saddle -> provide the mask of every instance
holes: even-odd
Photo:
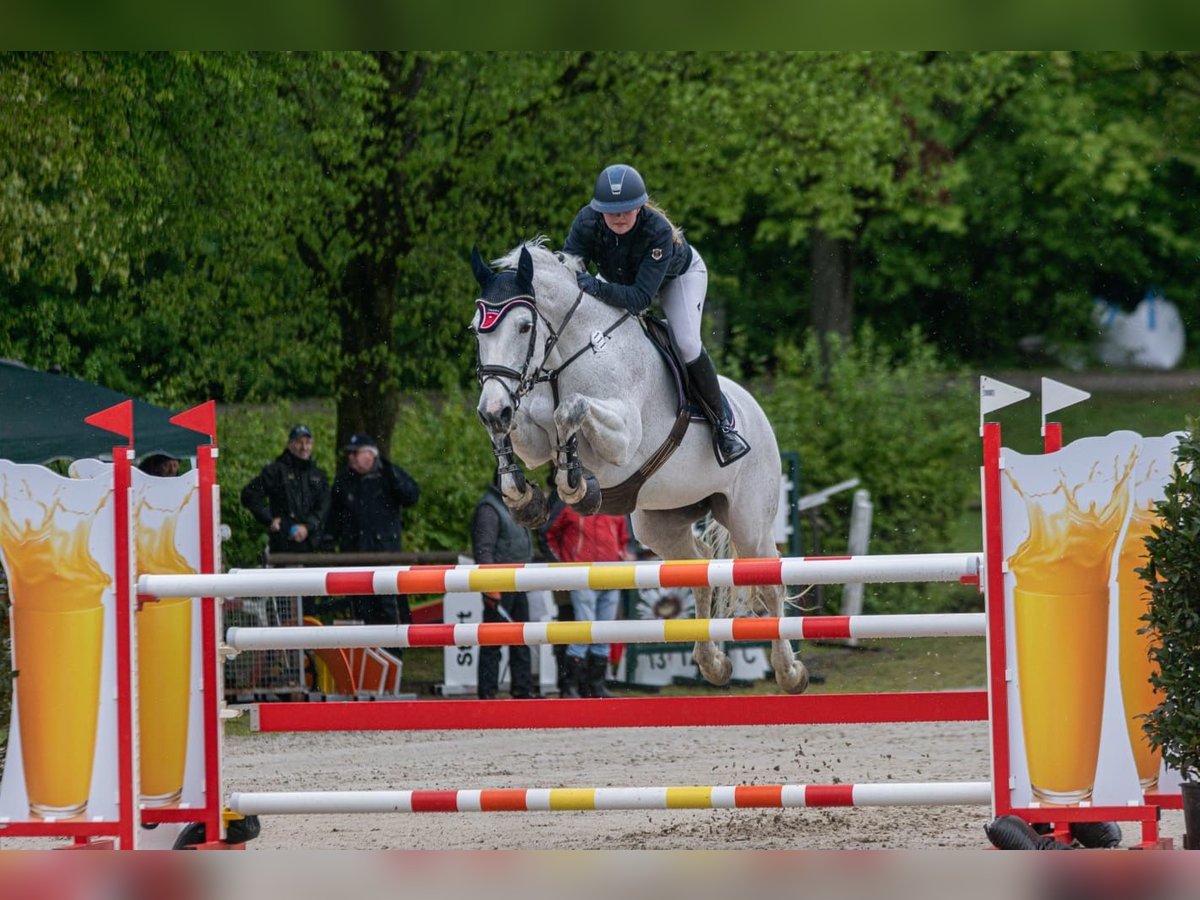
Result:
[[[685,364],[679,356],[676,348],[670,339],[670,332],[664,320],[649,314],[643,314],[637,318],[647,338],[663,358],[676,384],[677,410],[686,402],[691,421],[707,421],[699,401],[693,396],[690,381]],[[723,391],[721,396],[724,414],[734,422],[733,412]]]
[[[638,471],[618,485],[603,489],[599,513],[609,515],[627,515],[636,508],[636,501],[642,486],[670,457],[681,444],[688,427],[692,421],[707,421],[699,403],[692,398],[686,367],[678,355],[670,339],[670,333],[664,321],[648,314],[636,317],[647,338],[658,353],[662,356],[674,380],[676,399],[676,416],[674,424],[664,443],[649,457]],[[732,413],[726,397],[721,393],[725,414],[732,419]]]

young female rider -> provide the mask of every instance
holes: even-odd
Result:
[[[601,279],[584,270],[576,275],[580,289],[610,305],[637,314],[646,310],[658,294],[673,341],[686,365],[690,381],[713,430],[714,453],[720,466],[727,466],[751,450],[724,411],[717,373],[701,342],[700,329],[708,278],[704,260],[660,210],[650,203],[642,177],[631,166],[618,164],[606,167],[597,178],[592,201],[576,214],[562,252],[582,258],[585,264],[596,263]]]

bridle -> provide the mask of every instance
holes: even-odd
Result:
[[[528,308],[533,315],[525,357],[519,371],[507,366],[481,363],[479,347],[477,343],[476,378],[481,387],[489,380],[497,378],[508,393],[515,410],[519,405],[520,399],[535,387],[540,379],[540,371],[529,372],[537,340],[537,328],[539,320],[544,321],[547,327],[553,334],[553,328],[536,307],[533,296],[519,295],[498,304],[489,303],[481,299],[476,301],[476,306],[479,311],[480,323],[476,330],[477,335],[489,333],[496,329],[508,312],[518,307]],[[508,379],[516,383],[516,390],[509,386]]]
[[[587,351],[599,352],[611,334],[632,315],[627,311],[603,332],[595,332],[589,341],[557,367],[553,369],[546,368],[545,362],[580,305],[585,292],[580,291],[557,329],[539,310],[533,295],[518,295],[498,303],[490,303],[482,299],[475,301],[480,317],[480,323],[476,330],[477,335],[493,332],[509,312],[518,307],[526,307],[534,313],[524,360],[519,370],[504,365],[482,364],[477,343],[476,378],[482,389],[487,380],[498,379],[509,395],[514,412],[519,408],[521,399],[541,383],[549,382],[556,407],[559,402],[558,379],[563,371]],[[544,347],[541,366],[531,371],[531,365],[537,342],[539,321],[543,323],[548,332]],[[515,389],[509,385],[509,381],[515,382]]]

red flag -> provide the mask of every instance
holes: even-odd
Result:
[[[209,436],[215,444],[216,440],[215,401],[209,400],[193,408],[178,414],[170,418],[171,423]]]
[[[132,446],[133,440],[133,400],[126,400],[84,418],[84,422],[98,428],[123,436]]]

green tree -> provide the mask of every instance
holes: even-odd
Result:
[[[68,54],[0,55],[0,92],[7,114],[0,118],[0,265],[10,284],[0,294],[7,322],[0,351],[36,365],[59,364],[73,372],[165,400],[256,397],[325,387],[320,376],[324,316],[306,301],[304,272],[286,247],[310,204],[327,202],[314,191],[321,175],[303,140],[297,106],[288,89],[302,71],[309,79],[332,69],[288,54]]]
[[[1195,125],[1183,111],[1196,102],[1194,73],[1171,54],[1098,54],[1041,54],[1025,60],[1027,85],[989,119],[960,159],[970,181],[958,194],[964,225],[958,234],[912,226],[898,218],[876,220],[864,235],[863,293],[872,300],[865,313],[886,331],[920,320],[942,349],[964,359],[1013,361],[1019,336],[1044,333],[1063,346],[1081,346],[1095,331],[1090,319],[1093,295],[1131,306],[1151,284],[1160,286],[1190,314],[1199,247],[1194,230]]]

